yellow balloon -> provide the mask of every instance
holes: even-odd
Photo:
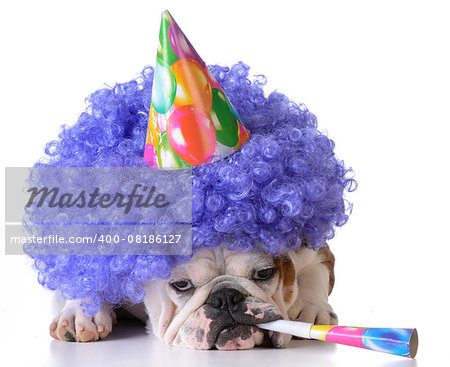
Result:
[[[147,141],[149,141],[149,135],[151,135],[151,141],[153,146],[156,147],[158,146],[159,136],[160,138],[160,132],[157,123],[157,118],[158,114],[156,110],[155,110],[153,106],[150,107],[149,120],[149,127],[147,130]]]

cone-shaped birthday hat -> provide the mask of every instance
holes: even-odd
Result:
[[[179,27],[168,11],[163,11],[162,16],[156,65],[153,82],[152,95],[144,157],[148,165],[166,169],[177,169],[185,167],[194,166],[210,161],[215,157],[225,157],[236,151],[248,140],[250,133],[243,125],[238,114],[212,74]]]

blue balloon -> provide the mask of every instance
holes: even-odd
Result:
[[[158,113],[165,114],[171,107],[176,96],[177,84],[176,80],[175,75],[170,67],[165,66],[157,62],[154,77],[152,93],[152,104],[155,109]]]

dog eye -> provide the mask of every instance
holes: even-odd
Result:
[[[268,279],[274,274],[275,270],[275,268],[267,268],[265,269],[259,270],[259,271],[255,273],[253,279],[258,280],[264,280]]]
[[[178,281],[172,282],[171,285],[180,291],[185,291],[191,289],[193,286],[191,282],[187,280],[180,280]]]

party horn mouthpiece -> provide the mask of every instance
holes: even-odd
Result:
[[[282,320],[256,325],[263,329],[289,334],[308,339],[312,339],[362,348],[382,352],[393,354],[410,358],[415,358],[418,347],[418,334],[416,328],[366,328],[328,325],[315,325],[308,323]]]

